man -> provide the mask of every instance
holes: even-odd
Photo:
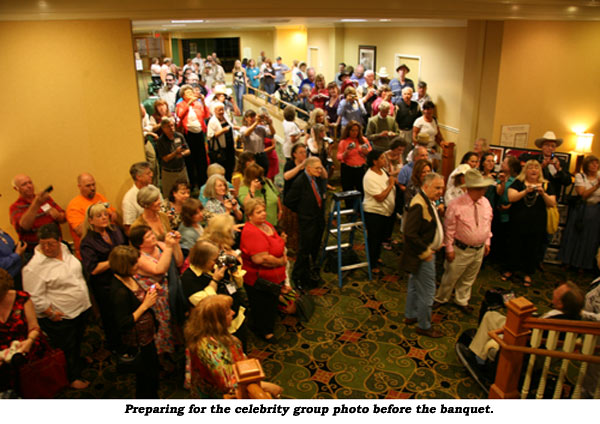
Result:
[[[276,59],[276,64],[272,65],[275,71],[275,82],[276,84],[280,84],[286,80],[286,74],[291,72],[290,68],[282,62],[282,59],[279,55]]]
[[[311,91],[313,87],[314,88],[316,73],[315,69],[313,67],[309,67],[306,72],[307,76],[307,78],[302,81],[299,87],[300,91],[301,90],[303,86],[307,84],[310,85]]]
[[[414,84],[412,80],[408,78],[406,78],[406,74],[410,72],[410,69],[404,63],[396,68],[396,71],[398,75],[398,78],[394,79],[390,82],[390,87],[393,93],[393,103],[397,104],[401,101],[402,91],[404,88],[409,87],[414,90]]]
[[[129,189],[123,198],[122,204],[123,222],[126,232],[128,232],[130,227],[133,223],[143,211],[143,209],[137,202],[137,194],[140,189],[151,184],[153,179],[153,173],[148,162],[139,162],[132,165],[129,172],[134,182],[133,186]]]
[[[390,104],[384,101],[379,104],[379,114],[368,119],[366,135],[369,141],[376,147],[387,150],[391,139],[398,135],[399,130],[396,122],[392,116],[389,116]]]
[[[542,137],[535,140],[535,145],[542,150],[542,154],[535,158],[541,163],[544,177],[554,189],[557,199],[559,199],[561,195],[563,186],[567,186],[571,184],[571,178],[565,163],[557,158],[554,153],[557,147],[558,147],[562,144],[563,140],[556,137],[555,133],[551,131],[547,131]]]
[[[81,258],[79,251],[79,247],[81,240],[86,212],[89,206],[98,203],[104,203],[108,204],[106,197],[96,191],[96,183],[94,177],[88,173],[82,173],[77,178],[77,184],[80,194],[71,200],[68,205],[66,211],[66,217],[73,240],[77,257]],[[117,216],[115,208],[109,205],[108,209],[111,222],[116,222]]]
[[[340,62],[338,66],[338,73],[336,73],[335,80],[339,88],[341,85],[342,81],[340,77],[343,74],[341,73],[345,73],[346,68],[346,64],[344,62]]]
[[[429,158],[429,154],[426,148],[422,146],[417,146],[414,150],[413,159],[412,161],[403,166],[398,175],[398,181],[400,190],[405,191],[410,181],[412,175],[412,171],[415,163],[419,160],[423,159],[427,160]]]
[[[159,89],[159,98],[160,98],[166,101],[169,107],[169,110],[172,114],[175,110],[175,106],[179,89],[179,88],[175,83],[175,75],[172,73],[167,73],[165,80],[165,85]]]
[[[175,123],[173,118],[169,117],[163,117],[160,124],[163,133],[157,141],[157,154],[160,159],[161,169],[162,192],[164,197],[168,197],[171,189],[177,180],[187,180],[189,181],[184,157],[189,156],[191,152],[182,133],[175,132]]]
[[[352,73],[351,78],[352,80],[357,82],[356,86],[361,86],[365,84],[365,68],[362,64],[358,64],[354,70],[353,75]]]
[[[325,227],[325,220],[324,215],[327,173],[319,158],[314,156],[307,159],[305,165],[305,171],[296,178],[285,197],[284,202],[287,207],[298,214],[299,234],[299,247],[292,274],[292,278],[297,286],[308,288],[316,287],[320,282],[318,265],[322,235]]]
[[[196,55],[196,57],[192,59],[192,63],[198,64],[197,65],[199,70],[201,71],[203,67],[204,63],[204,61],[200,52],[199,51]]]
[[[447,206],[444,222],[444,242],[446,255],[445,270],[441,282],[434,299],[433,310],[448,302],[454,288],[455,294],[455,303],[465,313],[470,314],[474,309],[468,304],[471,296],[471,289],[480,269],[484,257],[490,253],[491,229],[493,210],[485,194],[488,187],[496,184],[492,178],[483,177],[478,169],[469,169],[465,174],[465,184],[467,192],[454,200]]]
[[[581,320],[581,314],[585,304],[585,297],[580,288],[571,282],[567,282],[558,286],[553,292],[552,303],[553,309],[542,316],[545,319],[554,319],[577,320]],[[506,320],[506,316],[495,310],[493,311],[487,311],[484,315],[473,339],[469,345],[468,349],[478,357],[480,362],[488,360],[495,360],[499,348],[498,344],[493,341],[488,334],[489,332],[504,327]],[[462,355],[470,356],[463,348]]]
[[[206,87],[210,88],[216,80],[216,76],[217,70],[216,65],[213,61],[212,56],[208,56],[204,64],[202,78],[205,82]]]
[[[59,227],[53,223],[43,226],[38,230],[39,244],[35,250],[35,254],[29,263],[23,270],[23,287],[30,295],[40,327],[48,335],[50,343],[55,347],[64,351],[67,364],[67,373],[72,388],[83,389],[89,386],[89,382],[80,378],[83,367],[80,349],[91,304],[86,282],[83,276],[81,263],[72,255],[67,247],[62,241]]]
[[[401,260],[402,268],[410,273],[408,283],[404,323],[411,325],[417,323],[416,333],[429,337],[436,338],[442,337],[443,333],[433,328],[431,322],[431,315],[433,299],[435,294],[435,252],[442,247],[444,235],[443,228],[434,202],[443,194],[444,182],[442,175],[433,172],[425,176],[422,188],[412,199],[406,215],[406,222],[404,234],[404,248]]]
[[[38,242],[37,230],[46,224],[53,223],[60,224],[66,222],[64,210],[51,198],[50,193],[54,187],[50,186],[43,191],[36,194],[34,184],[29,176],[22,174],[18,174],[13,178],[12,183],[13,189],[19,193],[19,197],[9,208],[10,221],[18,234],[21,241],[27,244],[25,255],[27,261],[31,257]]]
[[[413,92],[413,89],[409,87],[402,88],[402,94],[401,101],[394,103],[396,106],[396,114],[395,118],[399,128],[402,139],[410,146],[413,144],[413,125],[416,119],[422,115],[419,104],[411,100]]]
[[[431,97],[427,94],[427,83],[423,81],[420,81],[417,86],[417,92],[415,97],[413,100],[417,102],[421,108],[422,109],[425,102],[430,101],[432,101]]]
[[[378,97],[377,94],[377,87],[374,83],[375,79],[375,74],[373,70],[369,70],[364,73],[364,83],[360,85],[358,89],[361,93],[362,99],[363,104],[369,116],[374,115],[372,107],[373,104]]]

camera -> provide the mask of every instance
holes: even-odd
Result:
[[[228,269],[235,269],[238,265],[239,263],[237,257],[233,255],[225,253],[226,252],[221,252],[217,258],[216,262],[218,267],[220,268],[224,266]]]
[[[356,143],[355,142],[351,142],[348,146],[348,149],[352,149],[356,147]]]

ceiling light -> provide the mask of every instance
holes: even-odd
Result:
[[[516,5],[512,5],[511,8],[512,11],[518,11],[520,10],[520,6],[515,4]]]
[[[177,24],[184,23],[201,23],[206,22],[202,19],[199,19],[195,20],[171,20],[171,23]]]
[[[566,11],[569,13],[574,13],[578,11],[578,7],[574,6],[571,6],[567,7]]]
[[[391,22],[391,19],[379,19],[380,22]]]
[[[340,22],[367,22],[367,20],[365,19],[341,19]]]
[[[182,27],[186,27],[186,25],[184,24],[166,24],[162,25],[163,28],[167,28]]]

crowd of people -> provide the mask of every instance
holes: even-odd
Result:
[[[94,176],[84,171],[77,178],[78,193],[64,210],[51,198],[52,186],[37,191],[29,175],[15,175],[12,184],[19,197],[10,207],[10,221],[19,237],[18,243],[0,229],[0,337],[0,351],[19,341],[19,352],[34,360],[50,345],[64,351],[69,382],[74,389],[86,389],[80,347],[95,301],[108,348],[122,364],[135,359],[136,397],[157,398],[161,369],[170,372],[178,366],[175,351],[186,346],[187,386],[196,397],[220,397],[236,389],[233,363],[245,357],[250,331],[268,343],[277,343],[275,324],[278,314],[300,292],[322,285],[319,264],[327,198],[333,168],[339,163],[342,189],[362,192],[370,260],[374,275],[383,274],[381,250],[393,250],[395,225],[400,221],[403,238],[400,267],[409,274],[404,323],[416,326],[417,334],[440,338],[444,333],[432,326],[432,309],[443,307],[451,300],[466,314],[472,313],[471,290],[485,257],[492,252],[502,266],[501,278],[530,286],[552,232],[549,225],[558,197],[572,181],[565,164],[553,154],[562,141],[549,131],[535,143],[543,151],[539,157],[523,158],[507,157],[498,168],[485,140],[478,140],[446,182],[439,173],[440,149],[448,144],[441,132],[426,83],[410,81],[406,64],[396,68],[397,77],[391,80],[385,68],[375,71],[341,64],[335,80],[327,83],[324,77],[297,60],[288,68],[278,56],[274,63],[261,53],[260,68],[253,59],[234,62],[232,93],[224,85],[225,73],[216,54],[203,58],[199,54],[180,69],[168,59],[152,61],[152,82],[160,88],[149,113],[141,106],[147,160],[133,164],[128,171],[133,183],[121,201],[120,214],[96,188]],[[592,271],[598,244],[599,159],[589,155],[575,181],[574,203],[559,255],[565,264]],[[273,119],[266,110],[244,109],[242,98],[249,88],[270,93],[295,93],[300,100],[288,102],[283,111],[283,187],[278,187],[274,178],[280,174]],[[15,383],[15,368],[0,360],[2,384]],[[442,282],[436,290],[436,254],[445,246]],[[64,243],[59,225],[67,222],[73,241],[73,252]],[[297,125],[298,108],[308,112],[306,131]],[[266,382],[263,388],[273,396],[279,396],[282,388]],[[4,319],[17,309],[24,311],[18,324]]]

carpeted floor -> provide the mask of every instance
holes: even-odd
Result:
[[[285,398],[364,398],[368,399],[387,398],[484,398],[485,394],[458,361],[454,349],[457,338],[464,330],[477,327],[478,307],[487,288],[494,287],[513,288],[517,295],[523,295],[537,305],[540,314],[549,309],[552,291],[556,283],[567,278],[578,280],[583,289],[592,276],[567,275],[560,267],[546,266],[546,272],[538,272],[534,277],[534,284],[528,288],[500,280],[498,272],[493,265],[485,264],[474,287],[471,303],[477,309],[473,315],[466,315],[451,304],[434,311],[433,322],[447,335],[439,340],[417,335],[414,326],[406,326],[403,322],[406,291],[406,275],[399,273],[397,265],[399,250],[383,252],[384,265],[382,277],[369,282],[364,271],[357,270],[345,277],[343,287],[337,287],[337,274],[323,273],[325,284],[321,287],[311,291],[317,307],[311,321],[302,323],[294,316],[282,316],[276,327],[277,343],[269,344],[251,337],[248,355],[260,359],[269,380],[283,386]],[[134,392],[132,376],[117,375],[112,357],[103,360],[93,359],[83,376],[93,383],[84,391],[66,390],[61,394],[61,398],[131,398]],[[188,392],[182,388],[183,372],[182,365],[176,373],[162,374],[160,395],[164,398],[188,398]],[[91,324],[87,332],[82,353],[93,358],[102,344],[102,332],[97,324]],[[441,276],[442,264],[438,260],[438,281]]]

